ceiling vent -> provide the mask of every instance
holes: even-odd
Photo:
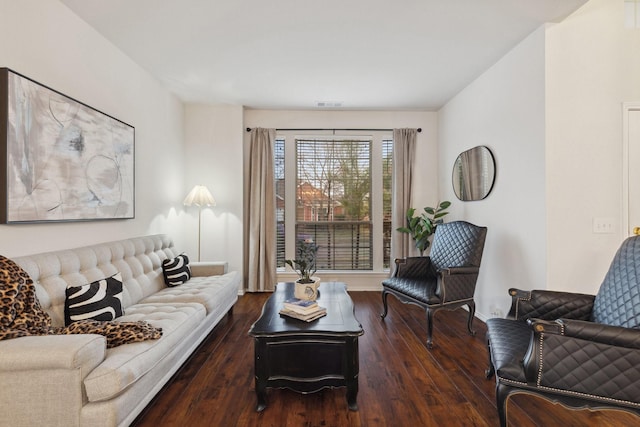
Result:
[[[342,107],[342,102],[340,101],[316,101],[316,106],[319,108],[333,108]]]

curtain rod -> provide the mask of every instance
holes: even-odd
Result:
[[[277,128],[276,131],[393,131],[393,129],[354,129],[322,128]],[[249,132],[253,129],[247,127],[245,131]],[[421,128],[417,128],[417,132],[421,132],[422,130]]]

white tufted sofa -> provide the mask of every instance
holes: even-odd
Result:
[[[161,261],[179,255],[167,235],[153,235],[73,249],[21,257],[12,259],[27,271],[36,284],[39,301],[52,318],[54,326],[64,325],[65,288],[69,285],[82,285],[121,272],[124,286],[123,306],[126,313],[117,320],[127,321],[144,320],[163,329],[162,339],[129,344],[107,349],[105,338],[99,335],[34,336],[0,341],[0,426],[127,426],[133,421],[221,319],[230,311],[237,300],[241,278],[237,272],[228,272],[226,263],[191,263],[193,277],[185,284],[169,289],[164,284]]]

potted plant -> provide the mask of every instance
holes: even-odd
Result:
[[[310,239],[299,240],[296,249],[296,258],[292,260],[285,260],[285,263],[291,267],[297,273],[299,277],[295,283],[295,298],[313,300],[317,298],[317,289],[319,285],[320,279],[312,275],[316,272],[316,258],[319,247]]]
[[[423,256],[424,252],[430,245],[430,237],[435,231],[437,224],[442,223],[443,217],[449,213],[445,210],[452,204],[448,201],[443,201],[436,207],[427,207],[423,208],[424,212],[420,215],[414,216],[415,212],[415,208],[409,208],[406,214],[407,222],[407,226],[397,228],[397,231],[409,234],[415,242],[415,246],[420,252],[420,256]]]

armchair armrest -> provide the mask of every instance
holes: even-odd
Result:
[[[409,257],[405,258],[399,258],[395,259],[396,268],[392,277],[405,278],[423,278],[428,276],[432,269],[430,257]]]
[[[560,331],[552,332],[557,334],[560,333],[565,336],[616,346],[636,349],[640,349],[640,330],[636,329],[602,324],[578,320],[562,319],[558,319],[555,323],[560,326]]]
[[[478,275],[479,273],[479,267],[449,267],[438,270],[437,285],[435,294],[440,298],[443,303],[448,303],[456,301],[460,301],[473,299]]]
[[[190,265],[192,276],[197,277],[204,277],[209,276],[222,275],[228,272],[228,264],[226,261],[216,262],[206,262],[191,262]]]
[[[589,320],[592,312],[595,296],[591,295],[565,292],[540,290],[525,291],[513,288],[508,290],[512,298],[512,305],[507,317],[516,320],[523,320],[531,318],[535,318],[545,320],[553,320],[561,318],[580,320]]]
[[[479,274],[479,267],[475,267],[471,266],[469,267],[451,267],[445,268],[438,270],[439,273],[444,274],[452,275],[463,274],[475,274],[475,275]]]
[[[533,330],[529,348],[524,359],[524,368],[527,382],[538,387],[550,388],[568,395],[583,394],[600,398],[604,401],[612,399],[624,402],[640,403],[640,370],[637,366],[640,362],[640,330],[580,321],[562,319],[553,322],[536,320],[528,320]]]

